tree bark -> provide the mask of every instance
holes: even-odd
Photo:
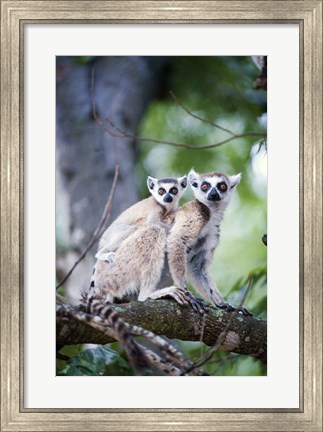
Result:
[[[113,137],[100,128],[93,116],[93,104],[95,100],[96,112],[103,122],[108,117],[131,134],[136,135],[139,123],[149,102],[154,98],[164,79],[164,68],[170,59],[164,57],[97,57],[90,63],[80,63],[73,57],[57,57],[57,85],[56,138],[57,172],[56,179],[57,239],[60,247],[57,254],[57,277],[60,281],[84,250],[100,220],[112,183],[116,162],[121,166],[113,206],[112,219],[139,199],[135,179],[135,142],[131,139]],[[76,301],[80,294],[74,288],[87,289],[94,262],[94,247],[87,257],[80,263],[64,286],[66,292],[69,298]]]
[[[227,329],[231,314],[217,309],[210,309],[204,316],[194,312],[190,307],[182,307],[172,300],[148,300],[143,303],[137,302],[113,306],[128,323],[140,326],[157,334],[186,341],[201,341],[210,346],[215,345],[221,332]],[[266,363],[267,357],[267,321],[236,314],[231,323],[222,347],[223,350],[255,357]],[[92,328],[86,324],[73,319],[63,319],[57,314],[57,344],[64,345],[85,343],[104,344],[112,342],[111,338],[105,336],[99,331]]]

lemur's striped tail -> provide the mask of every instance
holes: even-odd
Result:
[[[125,322],[118,312],[115,311],[111,304],[107,303],[104,304],[99,300],[91,298],[88,305],[89,312],[96,317],[100,317],[101,320],[108,322],[115,334],[114,338],[120,342],[124,346],[127,356],[135,369],[141,369],[147,365],[144,353],[140,348],[131,334],[131,326]]]
[[[123,346],[130,362],[136,370],[144,368],[147,364],[145,357],[145,355],[131,334],[131,326],[125,322],[118,312],[115,311],[112,306],[101,298],[97,298],[94,290],[96,283],[95,279],[96,263],[93,268],[89,290],[81,292],[81,299],[80,306],[85,313],[87,322],[91,325],[91,320],[97,324],[105,325],[108,324],[111,328],[112,332],[111,336],[120,342]]]
[[[89,289],[87,290],[81,290],[80,293],[81,298],[80,299],[80,306],[82,309],[83,310],[88,312],[91,313],[88,306],[90,302],[89,300],[91,295],[91,290],[92,292],[95,287],[95,278],[96,264],[94,264],[91,278],[90,283]]]
[[[135,370],[140,370],[147,366],[145,355],[133,337],[131,333],[130,327],[123,319],[113,308],[111,304],[103,304],[98,300],[93,299],[88,303],[86,312],[67,304],[59,305],[58,313],[64,316],[71,317],[79,321],[84,322],[95,328],[107,326],[107,335],[119,341],[123,346],[130,363]]]

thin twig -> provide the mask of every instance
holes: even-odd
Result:
[[[221,358],[218,358],[208,362],[208,365],[218,365],[219,368],[222,364],[223,363],[227,361],[227,360],[231,360],[239,358],[240,357],[236,354],[230,353]]]
[[[244,137],[255,136],[262,136],[266,137],[267,133],[266,132],[258,131],[249,131],[245,132],[242,134],[237,134],[226,128],[208,119],[206,119],[195,114],[186,107],[176,96],[172,91],[170,91],[170,95],[174,100],[187,114],[196,119],[206,124],[208,124],[212,126],[230,134],[231,135],[231,139]],[[222,142],[218,143],[213,146],[221,145]],[[198,148],[202,148],[204,147],[200,147]]]
[[[117,182],[119,174],[119,165],[115,165],[115,170],[114,177],[110,193],[106,204],[100,221],[86,248],[67,274],[63,279],[56,287],[56,290],[63,285],[70,276],[79,263],[82,261],[88,252],[100,237],[108,222],[111,216],[112,208],[112,204]]]
[[[249,291],[251,287],[253,278],[250,274],[247,288],[244,294],[240,304],[231,314],[229,319],[224,329],[220,334],[215,345],[203,356],[200,359],[193,363],[193,365],[184,372],[186,373],[190,372],[192,367],[198,368],[204,365],[223,344],[232,324],[233,321],[236,315],[238,314],[239,310],[243,305]]]
[[[220,146],[233,140],[239,138],[255,136],[256,137],[266,137],[266,132],[248,132],[240,134],[236,134],[228,138],[213,144],[198,146],[193,146],[185,143],[181,143],[170,141],[144,137],[130,134],[119,127],[109,118],[107,116],[106,120],[109,124],[112,127],[120,133],[118,134],[113,132],[109,129],[104,126],[102,120],[99,120],[99,124],[105,132],[114,137],[123,138],[127,138],[135,140],[144,142],[148,142],[167,145],[189,149],[194,150],[200,150],[212,148]]]
[[[237,135],[232,132],[232,131],[221,126],[216,123],[212,122],[212,121],[199,116],[190,111],[177,97],[172,91],[169,91],[170,95],[176,103],[179,106],[189,115],[194,118],[206,124],[208,124],[223,131],[228,133],[232,136],[233,136]]]
[[[72,305],[65,297],[61,295],[57,292],[56,293],[56,303],[59,305],[63,305],[72,306]]]

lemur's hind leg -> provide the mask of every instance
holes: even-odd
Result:
[[[144,301],[149,298],[152,299],[156,299],[169,296],[175,299],[180,305],[187,305],[190,303],[185,288],[177,287],[173,286],[156,290],[161,278],[164,266],[166,247],[166,231],[164,227],[158,225],[154,225],[147,229],[138,230],[137,234],[142,242],[143,248],[140,248],[140,243],[137,247],[137,252],[136,261],[138,268],[139,290],[138,301]]]
[[[161,277],[161,272],[163,267],[166,244],[166,233],[165,229],[157,225],[153,225],[147,228],[138,229],[124,241],[115,253],[115,262],[111,265],[102,260],[98,260],[95,268],[93,294],[99,295],[102,299],[105,295],[116,299],[120,299],[127,295],[135,294],[138,295],[142,290],[149,294],[155,290]]]
[[[161,279],[166,257],[165,251],[166,253],[167,230],[160,226],[152,226],[151,228],[143,230],[145,250],[138,249],[137,259],[141,268],[139,293],[138,298],[139,301],[144,301],[149,298],[152,299],[157,299],[165,297],[171,297],[181,305],[191,305],[194,310],[202,312],[208,307],[203,300],[197,299],[187,290],[186,286],[173,285],[171,286],[162,288],[157,290],[157,286]]]
[[[164,266],[166,247],[166,231],[164,228],[157,225],[153,225],[147,229],[138,230],[138,236],[141,242],[137,243],[136,267],[139,284],[138,301],[145,301],[151,294],[155,292],[162,275],[162,271]]]

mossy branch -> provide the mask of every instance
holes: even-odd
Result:
[[[215,345],[221,332],[225,329],[231,314],[217,309],[210,308],[204,316],[195,312],[189,307],[183,307],[171,300],[148,300],[144,302],[134,302],[113,306],[125,320],[131,324],[140,326],[157,334],[186,341],[201,341],[210,346]],[[255,357],[265,363],[267,358],[267,322],[256,318],[237,314],[233,319],[224,342],[221,348],[227,351]],[[114,341],[95,329],[74,319],[68,319],[57,316],[57,345],[64,345],[86,343],[105,344]]]

